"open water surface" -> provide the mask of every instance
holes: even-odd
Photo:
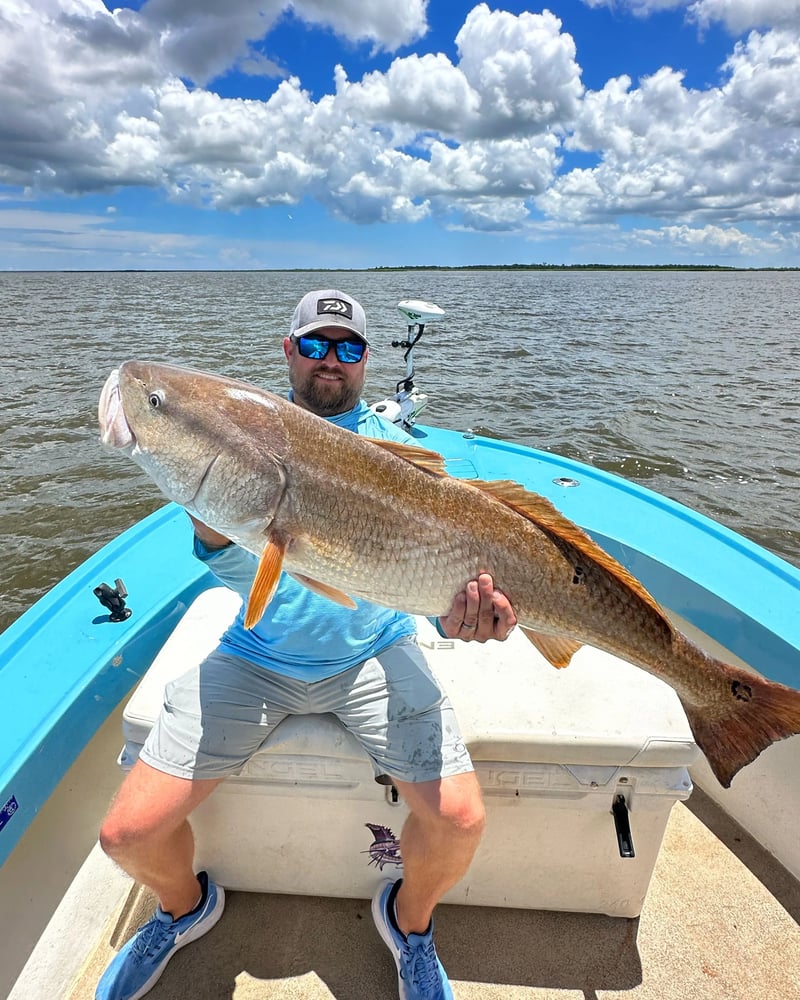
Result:
[[[170,361],[245,378],[281,393],[289,388],[281,346],[295,303],[310,288],[338,287],[358,297],[367,310],[372,346],[366,395],[370,401],[390,393],[403,372],[401,352],[389,346],[407,333],[395,305],[402,297],[433,300],[448,312],[441,324],[430,325],[415,352],[418,383],[431,397],[423,422],[490,434],[575,458],[627,477],[713,517],[800,566],[800,486],[798,372],[800,365],[800,272],[546,271],[416,271],[380,272],[202,272],[0,273],[0,631],[70,570],[120,531],[164,503],[154,484],[129,460],[109,453],[99,444],[95,409],[109,370],[131,357]]]

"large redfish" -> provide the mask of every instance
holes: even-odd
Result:
[[[261,557],[249,600],[246,623],[249,628],[260,618],[284,569],[313,590],[348,606],[354,596],[414,614],[436,616],[446,613],[467,581],[486,571],[511,601],[525,634],[555,666],[565,666],[582,643],[602,648],[660,677],[677,691],[697,742],[723,787],[770,743],[800,732],[800,693],[709,656],[675,628],[641,584],[548,501],[513,483],[456,480],[445,474],[442,457],[414,446],[367,439],[340,428],[279,397],[244,382],[162,364],[128,361],[110,376],[102,392],[99,414],[103,442],[127,452],[155,481],[164,494],[210,526]]]

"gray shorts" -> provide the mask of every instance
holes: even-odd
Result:
[[[372,761],[376,777],[384,775],[406,782],[428,781],[474,770],[450,701],[435,678],[414,638],[404,638],[369,660],[332,677],[309,683],[268,671],[244,659],[217,650],[187,673],[166,685],[163,708],[141,751],[140,758],[162,772],[189,779],[217,778],[238,773],[253,754],[260,749],[276,726],[288,715],[332,713],[356,737]]]

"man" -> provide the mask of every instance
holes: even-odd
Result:
[[[193,838],[187,816],[228,775],[237,773],[286,714],[332,712],[357,737],[371,759],[377,777],[389,775],[410,810],[401,837],[404,879],[380,885],[372,906],[377,929],[394,957],[402,1000],[447,1000],[453,996],[432,941],[432,911],[445,892],[465,874],[477,847],[485,819],[480,791],[450,703],[429,671],[415,638],[413,618],[363,601],[352,611],[319,596],[285,574],[262,620],[251,631],[244,628],[242,611],[205,662],[166,687],[165,707],[109,811],[99,835],[104,851],[135,879],[153,889],[161,902],[154,916],[115,957],[98,985],[96,1000],[137,1000],[150,990],[177,949],[207,933],[220,918],[224,905],[224,890],[193,868]],[[371,412],[361,399],[368,351],[365,311],[354,298],[332,289],[307,293],[297,306],[284,345],[294,403],[355,432],[379,438],[409,440],[407,435]],[[444,635],[470,640],[505,639],[516,622],[512,608],[487,574],[470,583],[438,624]],[[195,553],[223,583],[247,596],[258,560],[194,518]],[[402,720],[389,719],[389,695],[409,706]]]

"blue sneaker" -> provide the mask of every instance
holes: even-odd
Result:
[[[407,939],[396,925],[395,912],[395,898],[402,879],[395,882],[388,880],[380,884],[372,900],[372,914],[377,930],[394,957],[398,972],[398,986],[400,1000],[453,1000],[453,993],[447,976],[437,956],[433,941],[433,921],[425,934],[410,934]]]
[[[138,1000],[150,991],[161,976],[168,962],[180,948],[204,935],[218,922],[224,909],[224,890],[209,880],[206,872],[200,872],[197,877],[203,893],[197,908],[175,921],[159,907],[151,920],[143,926],[118,953],[106,970],[97,987],[95,1000]]]

